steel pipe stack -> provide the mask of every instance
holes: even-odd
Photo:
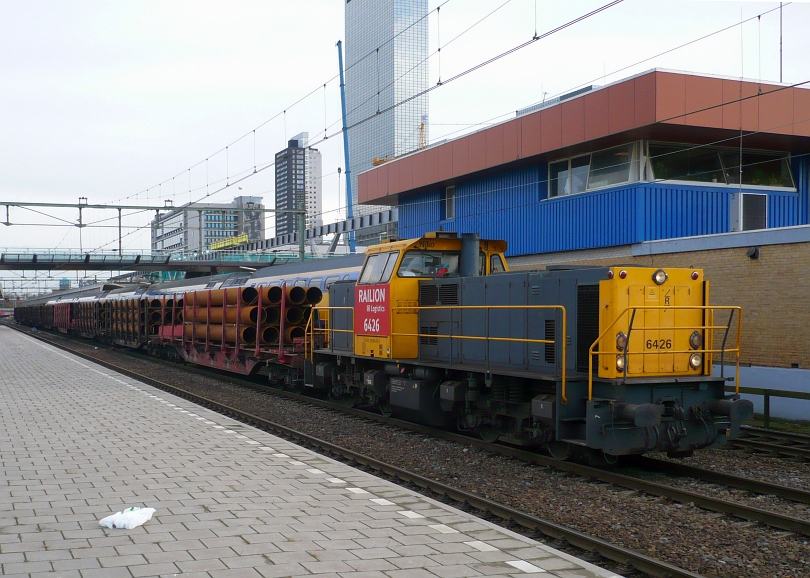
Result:
[[[183,334],[186,339],[253,346],[257,341],[264,346],[277,346],[283,337],[283,344],[293,344],[295,339],[302,339],[305,334],[305,327],[314,305],[322,301],[322,291],[316,287],[289,287],[285,290],[277,286],[261,287],[239,287],[191,292],[185,294],[181,302],[182,317],[173,321],[183,324]],[[284,332],[280,330],[282,310],[284,309]],[[159,319],[159,316],[150,315],[150,319]]]

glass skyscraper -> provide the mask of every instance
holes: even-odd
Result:
[[[427,141],[428,94],[424,94],[402,104],[396,105],[428,88],[428,0],[346,0],[345,20],[346,24],[345,64],[348,136],[354,211],[355,216],[377,212],[381,207],[357,205],[357,175],[371,168],[375,159],[382,161],[399,156],[414,150]]]

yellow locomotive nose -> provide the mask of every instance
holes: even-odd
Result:
[[[605,280],[601,281],[599,289],[600,311],[600,333],[605,334],[599,343],[600,359],[598,377],[603,378],[671,376],[678,374],[698,375],[709,366],[709,359],[703,360],[705,323],[706,287],[700,270],[629,267],[610,269]]]

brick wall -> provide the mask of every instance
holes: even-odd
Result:
[[[710,303],[714,305],[737,305],[743,308],[743,321],[741,362],[761,366],[810,369],[810,243],[793,243],[761,246],[759,259],[748,259],[746,247],[608,259],[578,259],[575,264],[613,265],[626,263],[654,267],[691,267],[704,269],[706,278],[710,283]],[[542,255],[537,255],[535,265],[516,265],[511,269],[542,269]]]

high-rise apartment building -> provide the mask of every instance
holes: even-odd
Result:
[[[275,154],[275,206],[276,210],[306,208],[306,228],[322,225],[322,156],[318,150],[308,147],[308,132],[303,132],[288,141],[288,148]],[[298,232],[298,214],[275,213],[276,236]]]
[[[409,98],[428,89],[428,0],[346,0],[345,9],[346,62],[345,77],[348,127],[361,122],[349,130],[348,137],[354,215],[363,215],[378,211],[381,207],[357,205],[357,174],[372,168],[375,158],[384,161],[414,150],[427,140],[428,95],[424,94],[404,103]]]
[[[248,235],[248,241],[263,241],[265,234],[265,213],[259,210],[264,208],[262,204],[262,197],[239,196],[231,203],[224,204],[206,203],[191,203],[175,209],[169,208],[151,223],[151,246],[153,254],[165,254],[175,252],[199,252],[209,250],[211,243],[244,234]]]

